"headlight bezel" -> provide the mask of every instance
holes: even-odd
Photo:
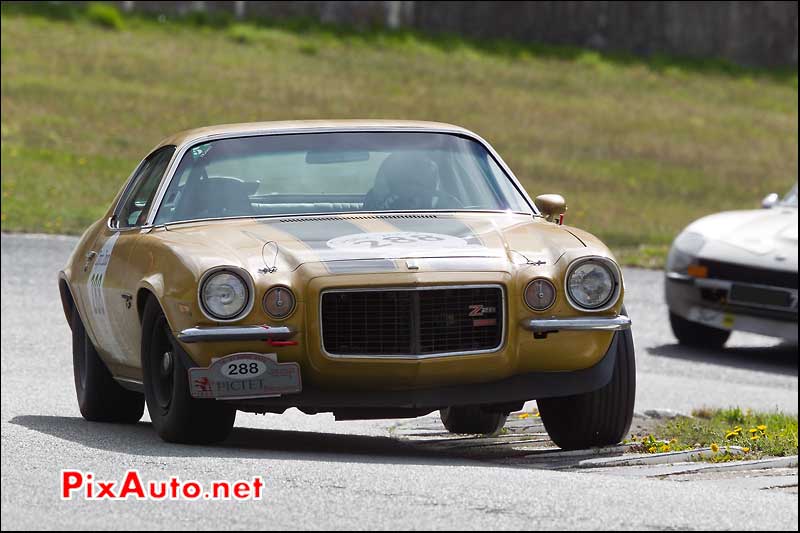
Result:
[[[203,315],[208,319],[214,322],[225,323],[229,323],[236,322],[248,316],[254,307],[255,293],[255,286],[252,278],[247,271],[239,267],[225,265],[212,268],[206,271],[201,278],[198,284],[197,293],[198,304]],[[203,296],[203,290],[207,282],[216,275],[222,273],[227,273],[235,276],[242,281],[247,293],[247,300],[242,310],[236,314],[226,318],[221,317],[216,315],[209,310],[206,305]]]
[[[606,257],[598,256],[588,256],[574,260],[568,267],[564,277],[564,290],[567,301],[574,308],[579,311],[597,313],[606,311],[616,305],[619,301],[622,290],[622,276],[619,266],[612,260]],[[582,305],[574,299],[569,287],[571,276],[576,269],[587,263],[595,263],[604,268],[610,273],[614,286],[609,297],[601,304],[595,307],[587,307]]]

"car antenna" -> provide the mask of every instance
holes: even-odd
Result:
[[[277,271],[277,259],[279,251],[279,246],[277,242],[270,240],[268,241],[253,232],[245,230],[243,233],[263,243],[261,250],[261,256],[265,267],[258,270],[259,273],[266,274],[270,274]],[[268,245],[273,244],[275,248],[273,259],[271,265],[267,260],[265,256],[265,252]]]
[[[279,254],[279,245],[274,241],[266,241],[263,245],[261,251],[262,260],[265,264],[265,268],[259,270],[259,272],[265,274],[269,273],[273,273],[277,271],[277,265],[276,267],[278,252]],[[273,259],[271,265],[267,261],[265,257],[265,251],[268,245],[273,244],[275,248]]]

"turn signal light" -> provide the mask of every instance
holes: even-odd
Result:
[[[687,274],[692,277],[699,278],[708,278],[708,267],[700,265],[690,264],[687,269]]]

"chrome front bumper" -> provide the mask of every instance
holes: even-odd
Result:
[[[701,290],[706,289],[729,290],[734,282],[711,279],[698,279],[670,272],[666,277],[665,290],[666,301],[669,311],[687,320],[705,325],[713,328],[748,332],[787,340],[791,342],[797,342],[798,336],[796,297],[792,309],[752,305],[754,304],[738,305],[733,302],[725,303],[715,303],[704,299]],[[784,288],[781,290],[792,291],[797,295],[797,290]]]
[[[290,328],[285,326],[275,327],[264,325],[251,325],[249,326],[192,327],[181,331],[177,336],[178,340],[188,344],[202,342],[256,341],[285,342],[292,338],[296,332]]]
[[[560,331],[618,331],[630,329],[632,323],[630,318],[624,315],[620,315],[615,317],[588,317],[527,319],[522,322],[522,327],[536,334],[554,333]]]
[[[742,281],[733,281],[709,278],[696,278],[683,274],[668,271],[666,275],[668,281],[681,285],[693,286],[699,289],[707,289],[723,291],[726,295],[726,302],[733,305],[750,308],[754,311],[763,310],[796,313],[798,308],[798,290],[789,287],[769,285]],[[761,304],[749,301],[736,300],[733,295],[734,286],[747,287],[756,290],[776,291],[784,293],[791,299],[791,305],[787,306],[782,305],[778,306],[774,305]]]
[[[275,327],[264,325],[244,326],[194,327],[178,332],[177,339],[184,343],[246,341],[288,342],[296,334],[294,330],[286,326]],[[629,329],[631,325],[630,317],[623,315],[613,317],[585,317],[563,318],[527,319],[522,322],[521,326],[525,329],[537,334],[554,333],[560,331],[619,331]]]

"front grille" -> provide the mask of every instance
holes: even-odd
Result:
[[[504,313],[502,288],[495,286],[444,288],[328,291],[322,294],[321,311],[322,336],[324,349],[331,355],[402,356],[431,355],[443,353],[489,351],[499,348],[502,343]]]
[[[708,277],[712,279],[717,279],[763,285],[797,289],[798,287],[798,274],[794,272],[767,269],[752,267],[731,263],[702,259],[698,263],[708,268]]]

